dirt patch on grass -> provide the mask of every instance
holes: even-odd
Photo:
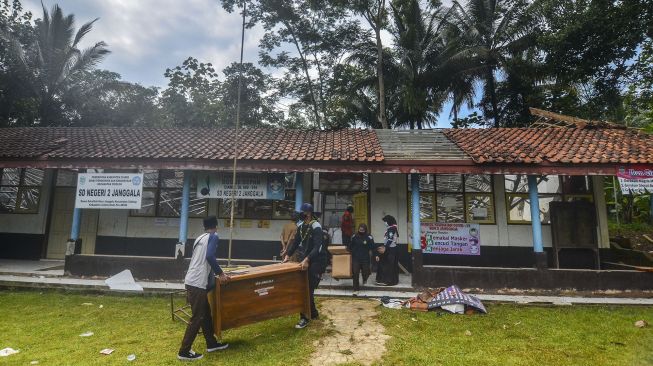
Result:
[[[346,363],[358,363],[364,365],[370,365],[376,361],[380,360],[386,350],[385,343],[391,337],[385,334],[385,328],[377,320],[378,313],[377,308],[378,302],[367,300],[356,300],[328,299],[321,302],[321,314],[326,324],[330,329],[330,334],[326,337],[316,341],[316,351],[311,358],[311,365],[315,366],[336,365]]]

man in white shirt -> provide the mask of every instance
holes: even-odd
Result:
[[[187,292],[187,299],[192,311],[192,316],[187,326],[178,355],[178,359],[186,361],[201,359],[203,356],[191,350],[192,345],[201,327],[207,346],[207,353],[228,348],[228,344],[218,342],[215,337],[210,307],[207,295],[209,290],[215,286],[215,275],[219,275],[219,280],[225,282],[230,279],[221,269],[217,261],[217,248],[219,239],[217,233],[217,219],[214,215],[204,219],[205,233],[198,237],[194,243],[191,261],[184,281]]]

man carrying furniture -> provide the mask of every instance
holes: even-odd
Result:
[[[198,237],[194,243],[191,261],[184,281],[187,292],[187,300],[191,307],[192,316],[187,326],[178,355],[179,360],[189,361],[199,359],[204,356],[191,350],[192,345],[201,327],[207,346],[208,353],[228,348],[228,344],[218,342],[215,337],[210,307],[207,294],[215,286],[215,273],[219,276],[219,281],[228,281],[229,277],[221,269],[217,261],[217,248],[219,239],[217,233],[217,219],[214,215],[204,219],[205,233]]]

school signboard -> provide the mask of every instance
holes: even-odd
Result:
[[[634,194],[649,193],[653,192],[653,170],[650,166],[634,165],[629,167],[622,166],[618,168],[617,174],[622,194]]]
[[[79,173],[78,177],[75,208],[104,209],[141,209],[143,183],[143,173]]]
[[[197,179],[197,198],[213,198],[230,199],[234,193],[235,199],[256,199],[283,200],[285,197],[285,178],[284,174],[257,174],[243,173],[237,174],[235,188],[233,185],[233,177],[231,173],[200,173]]]
[[[479,224],[469,223],[421,223],[421,244],[423,253],[461,255],[480,255],[480,228]]]

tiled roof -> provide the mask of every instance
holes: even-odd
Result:
[[[121,159],[137,158],[142,159],[196,159],[219,160],[233,159],[235,130],[231,129],[114,128],[0,128],[0,158]],[[384,160],[383,153],[374,130],[350,129],[335,131],[294,130],[257,128],[240,130],[239,159],[250,160],[329,161],[360,162],[379,162]]]
[[[540,163],[544,162],[557,163],[653,163],[653,136],[632,129],[595,128],[493,128],[491,129],[449,129],[444,131],[445,135],[455,143],[477,163]]]

